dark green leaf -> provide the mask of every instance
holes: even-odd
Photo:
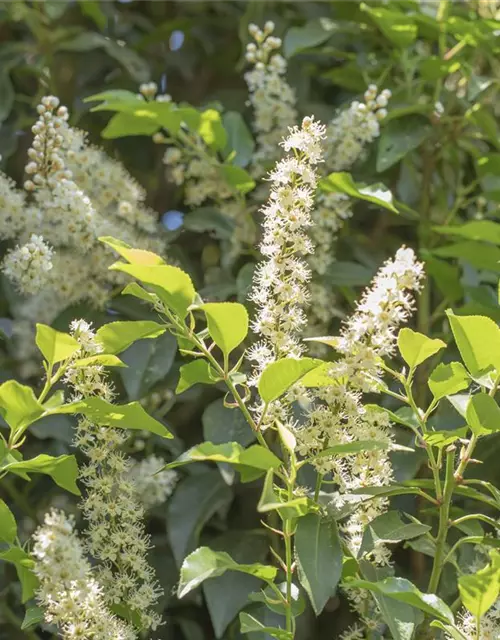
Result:
[[[420,146],[428,136],[432,130],[429,122],[421,116],[415,115],[397,119],[389,122],[382,132],[378,146],[377,161],[377,171],[382,172],[386,170],[403,158],[409,153]]]
[[[356,184],[349,173],[341,172],[339,173],[332,173],[320,181],[319,188],[326,193],[343,193],[355,198],[367,201],[396,213],[399,213],[393,204],[393,197],[391,191],[381,184],[367,186]]]

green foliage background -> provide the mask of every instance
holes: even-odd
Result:
[[[361,199],[356,201],[355,214],[342,230],[335,263],[325,276],[338,290],[338,306],[332,310],[332,335],[382,261],[404,243],[414,247],[425,262],[429,280],[419,302],[415,323],[420,332],[450,341],[444,311],[451,306],[460,314],[481,314],[500,321],[497,286],[500,269],[500,138],[498,128],[499,50],[496,3],[452,2],[443,21],[436,16],[437,3],[395,0],[386,3],[330,2],[122,2],[91,0],[70,1],[0,2],[0,150],[3,170],[21,183],[36,105],[42,95],[56,94],[71,112],[71,124],[87,130],[93,142],[103,146],[111,156],[120,160],[148,191],[148,202],[160,216],[171,209],[187,214],[181,229],[166,232],[166,253],[191,274],[200,293],[208,300],[246,300],[249,268],[258,258],[257,252],[243,256],[228,269],[222,258],[231,223],[218,215],[207,221],[185,207],[182,190],[166,181],[161,150],[148,136],[100,138],[110,113],[92,111],[86,97],[110,89],[137,91],[138,84],[153,80],[177,102],[240,112],[250,128],[252,117],[242,76],[248,24],[274,20],[289,63],[288,81],[297,91],[300,115],[313,114],[326,123],[374,82],[393,93],[381,136],[351,173],[356,183],[383,184],[392,191],[397,214]],[[174,594],[183,557],[201,543],[230,553],[237,562],[263,562],[269,545],[254,508],[260,496],[260,483],[239,484],[229,467],[201,464],[181,470],[182,478],[168,503],[152,511],[149,525],[154,543],[154,563],[165,590],[164,605],[167,624],[154,636],[167,640],[235,639],[242,637],[235,617],[257,584],[253,577],[237,573],[220,576],[179,602]],[[177,435],[172,442],[149,436],[144,453],[156,452],[171,460],[199,441],[251,443],[252,437],[240,415],[224,407],[222,388],[196,386],[177,398],[174,393],[182,363],[174,338],[167,334],[156,340],[142,340],[130,347],[122,359],[130,366],[115,377],[123,401],[139,400]],[[2,490],[29,532],[50,505],[60,503],[71,510],[76,504],[43,476],[26,483],[2,480]],[[346,601],[340,596],[330,599],[318,620],[309,605],[298,619],[298,640],[335,638],[352,620]],[[51,638],[43,631],[20,631],[19,587],[11,566],[0,563],[0,638]],[[70,451],[72,421],[66,415],[34,424],[27,446],[33,453],[65,454]],[[69,307],[54,325],[66,331],[69,319],[82,316],[99,326],[113,318],[153,318],[140,304],[118,298],[105,310]],[[0,381],[18,377],[18,364],[9,337],[13,291],[4,280],[0,300],[1,325],[5,334],[0,346]],[[398,571],[422,587],[428,575],[428,561],[419,550],[400,544],[395,551]],[[474,474],[499,486],[500,440],[496,437],[481,445]],[[414,453],[392,455],[397,481],[427,474],[418,450]],[[457,415],[449,408],[440,410],[433,419],[441,430],[457,427]],[[411,497],[399,496],[394,506],[414,515],[422,506]],[[452,571],[444,574],[443,598],[455,587]],[[422,397],[429,368],[420,369]],[[409,442],[404,431],[399,434],[401,445]]]

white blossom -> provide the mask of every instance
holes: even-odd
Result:
[[[142,505],[147,509],[163,504],[172,493],[178,479],[178,474],[173,470],[164,470],[160,471],[165,465],[165,459],[152,454],[142,460],[134,462],[129,471],[129,477],[134,484],[137,494]]]
[[[2,270],[6,277],[10,279],[23,294],[32,294],[36,293],[48,283],[49,279],[49,273],[53,267],[52,259],[53,255],[53,250],[44,240],[42,236],[32,234],[28,242],[22,246],[18,245],[15,249],[8,252],[2,264]]]
[[[53,510],[45,515],[44,524],[36,530],[33,536],[34,544],[32,552],[35,562],[34,571],[39,580],[37,599],[44,610],[46,621],[58,626],[62,637],[67,640],[97,639],[102,640],[133,640],[137,638],[137,634],[133,628],[112,614],[105,600],[105,590],[95,577],[74,528],[74,521],[63,513]]]

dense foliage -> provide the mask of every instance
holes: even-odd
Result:
[[[500,6],[493,0],[279,2],[13,1],[0,3],[0,239],[1,243],[0,350],[0,638],[166,639],[416,639],[491,640],[500,638],[500,499],[499,444],[500,322],[498,279],[500,272],[500,140],[498,120]]]

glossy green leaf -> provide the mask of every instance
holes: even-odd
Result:
[[[113,404],[98,397],[94,397],[81,400],[66,406],[58,413],[66,413],[81,414],[100,425],[123,429],[144,430],[168,438],[174,437],[163,424],[150,416],[138,402],[133,402],[123,405]]]
[[[63,455],[55,457],[45,454],[41,454],[31,459],[11,462],[2,467],[2,471],[8,471],[23,476],[33,473],[39,473],[49,475],[57,485],[70,492],[76,495],[81,495],[76,483],[78,475],[78,467],[75,456],[71,455]]]
[[[466,413],[466,420],[472,431],[478,436],[487,435],[500,430],[500,408],[497,403],[492,397],[485,393],[481,392],[472,396],[467,406]]]
[[[44,612],[42,608],[35,606],[33,606],[26,609],[25,615],[21,625],[21,630],[31,629],[44,621]]]
[[[356,184],[349,173],[341,172],[336,173],[332,173],[320,181],[319,188],[326,193],[343,193],[352,197],[370,202],[398,214],[398,212],[393,203],[393,197],[391,192],[383,184],[377,184],[369,186],[365,186]]]
[[[500,272],[500,248],[496,246],[470,240],[444,246],[434,250],[433,254],[440,257],[451,258],[458,258],[464,260],[477,269],[492,271],[498,273]]]
[[[151,251],[140,249],[136,249],[122,241],[109,236],[104,236],[99,238],[100,241],[111,248],[133,265],[154,266],[163,265],[165,264],[162,258]]]
[[[283,50],[285,57],[289,58],[302,51],[321,44],[330,38],[336,27],[335,22],[326,18],[321,18],[309,21],[302,26],[289,28],[283,42]]]
[[[306,357],[298,359],[286,358],[273,363],[267,366],[264,370],[260,378],[258,385],[258,390],[263,401],[267,403],[274,401],[286,392],[290,387],[301,379],[306,373],[323,364],[321,360]]]
[[[246,634],[257,632],[264,633],[269,635],[277,640],[293,640],[293,634],[286,630],[274,627],[269,627],[262,623],[253,616],[245,612],[241,612],[239,617],[240,623],[240,629],[241,633]]]
[[[165,468],[174,468],[198,461],[208,461],[232,464],[241,474],[241,478],[243,482],[251,481],[262,475],[270,469],[277,468],[281,465],[281,461],[268,449],[260,445],[255,444],[246,449],[234,441],[216,445],[210,442],[205,442],[193,447],[171,463],[167,464]]]
[[[476,619],[480,619],[493,605],[498,598],[500,593],[500,552],[491,549],[490,554],[491,563],[486,567],[474,573],[459,577],[458,582],[459,593],[463,604]]]
[[[20,582],[22,591],[21,600],[23,604],[30,599],[33,598],[38,587],[39,583],[37,578],[33,571],[34,566],[34,562],[28,553],[19,547],[12,547],[0,553],[0,559],[10,563],[14,565]]]
[[[214,384],[217,380],[217,374],[211,371],[210,365],[206,360],[198,359],[180,367],[179,373],[180,377],[175,392],[176,394],[180,394],[190,388],[194,385],[199,383],[206,384]]]
[[[96,338],[104,348],[105,354],[116,354],[125,350],[137,340],[148,338],[155,338],[165,332],[165,326],[153,321],[141,320],[133,321],[120,321],[108,323],[99,328],[96,333]]]
[[[436,595],[424,593],[417,589],[410,581],[403,578],[390,577],[378,582],[372,582],[364,580],[354,580],[346,582],[346,585],[353,588],[363,588],[408,604],[448,623],[453,623],[454,619],[452,612],[446,604]]]
[[[0,542],[4,542],[10,544],[14,544],[17,536],[17,524],[14,516],[5,502],[0,499]]]
[[[226,356],[244,341],[248,333],[248,314],[245,307],[242,304],[234,302],[222,302],[220,303],[207,303],[200,306],[199,308],[204,311],[207,319],[207,324],[210,336]]]
[[[193,284],[189,276],[179,268],[167,265],[152,265],[128,264],[119,262],[112,265],[110,269],[124,272],[148,285],[153,286],[154,291],[165,305],[183,319],[188,314],[188,309],[192,303],[195,295]]]
[[[227,143],[223,154],[227,156],[234,153],[232,160],[233,164],[240,167],[246,167],[251,161],[255,145],[253,137],[244,119],[240,113],[236,111],[229,111],[224,113],[222,119],[227,138]]]
[[[475,220],[459,225],[434,226],[433,230],[443,235],[447,235],[458,236],[477,241],[483,241],[495,244],[500,246],[500,224],[489,220]]]
[[[51,365],[70,358],[75,352],[79,350],[80,346],[76,339],[68,334],[57,331],[49,326],[37,323],[36,328],[36,343],[39,349],[46,360]]]
[[[389,121],[382,131],[378,147],[377,155],[376,168],[379,173],[385,171],[395,164],[409,153],[420,146],[426,139],[431,134],[432,128],[428,120],[422,116],[416,115],[413,115]]]
[[[255,188],[255,181],[247,171],[240,166],[225,164],[220,166],[220,170],[227,183],[238,192],[243,195],[251,191]]]
[[[380,544],[396,543],[418,537],[430,531],[431,526],[410,522],[404,522],[397,511],[388,511],[372,520],[367,526],[364,532],[362,542],[358,554],[359,557],[369,554]]]
[[[456,343],[465,365],[472,376],[476,377],[493,368],[500,372],[500,329],[494,321],[484,316],[456,316],[449,310],[447,314]]]
[[[425,254],[425,259],[426,271],[435,283],[442,296],[452,302],[460,300],[463,296],[463,288],[460,280],[461,272],[459,266],[450,263],[444,260],[439,259],[430,254]]]
[[[403,358],[408,365],[412,369],[417,366],[442,349],[446,347],[446,343],[438,339],[432,339],[420,333],[416,332],[409,328],[402,328],[398,335],[398,348]]]
[[[378,6],[372,6],[362,3],[360,8],[369,14],[382,33],[395,45],[403,49],[407,48],[415,41],[418,31],[417,26],[408,14]]]
[[[213,551],[207,547],[200,547],[185,558],[181,568],[180,577],[177,593],[179,598],[183,597],[198,586],[204,581],[210,578],[222,575],[227,571],[239,571],[256,577],[265,581],[271,581],[275,578],[277,571],[275,567],[264,565],[258,563],[247,565],[237,563],[232,559],[230,555],[224,552],[217,552]]]
[[[470,378],[462,364],[458,362],[452,362],[447,364],[441,363],[433,370],[429,377],[428,382],[429,387],[436,401],[448,395],[455,394],[467,388],[471,382]]]
[[[31,388],[14,380],[10,380],[0,385],[0,413],[11,429],[15,432],[23,429],[41,417],[44,412],[44,408],[38,401]]]
[[[309,597],[316,615],[321,613],[327,601],[335,595],[336,589],[342,573],[342,551],[336,524],[334,520],[326,519],[315,513],[310,513],[298,520],[295,538],[295,549],[299,579]]]

